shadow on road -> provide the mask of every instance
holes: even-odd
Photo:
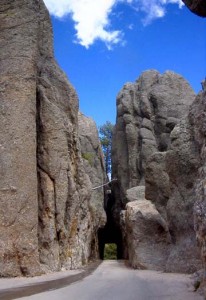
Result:
[[[58,279],[48,281],[33,283],[30,285],[13,288],[1,290],[0,293],[0,299],[3,300],[10,300],[23,297],[29,296],[47,291],[49,291],[61,288],[70,285],[70,284],[83,279],[87,276],[91,274],[101,263],[103,261],[97,261],[90,264],[80,273],[66,277]]]

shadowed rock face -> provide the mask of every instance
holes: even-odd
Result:
[[[198,171],[197,176],[193,177],[194,189],[195,192],[194,195],[195,202],[194,207],[194,227],[196,234],[196,239],[201,250],[201,257],[205,273],[206,271],[206,211],[206,151],[206,80],[202,84],[203,90],[199,93],[191,107],[190,113],[188,118],[191,126],[193,130],[191,135],[191,139],[198,150],[198,154],[196,156],[199,162],[198,167]],[[203,0],[196,1],[194,0],[182,0],[188,6],[191,11],[200,16],[206,17],[206,2]]]
[[[192,138],[194,139],[194,143],[198,149],[198,156],[199,162],[198,175],[194,178],[195,182],[194,188],[195,192],[194,218],[194,230],[195,228],[197,242],[201,249],[201,256],[205,270],[206,270],[206,255],[205,251],[206,243],[206,84],[204,81],[203,86],[203,91],[199,93],[194,102],[191,108],[189,117],[191,125],[193,129],[193,133]]]
[[[90,236],[92,248],[92,257],[98,257],[99,255],[97,235],[100,228],[103,228],[106,222],[106,214],[104,210],[104,199],[105,197],[104,188],[100,187],[107,181],[102,150],[98,135],[98,131],[95,123],[92,119],[87,117],[80,113],[79,112],[78,118],[79,130],[79,134],[82,154],[85,170],[91,181],[93,188],[90,202],[91,222],[91,227],[87,229],[92,233],[86,235]]]
[[[205,0],[183,0],[183,1],[186,5],[191,11],[199,16],[204,17],[206,17],[206,4]]]
[[[78,132],[78,99],[75,91],[56,63],[53,56],[53,48],[52,31],[49,15],[42,1],[36,0],[1,0],[0,17],[1,62],[0,73],[0,128],[0,200],[0,276],[17,276],[22,275],[33,276],[49,270],[56,271],[62,268],[76,268],[87,262],[91,254],[91,238],[94,234],[92,229],[95,216],[92,216],[90,207],[91,185],[89,178],[86,174],[81,154]]]

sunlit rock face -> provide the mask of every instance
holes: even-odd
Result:
[[[156,206],[144,198],[140,199],[128,203],[126,207],[125,218],[125,222],[126,240],[128,243],[128,257],[130,265],[135,268],[142,269],[150,269],[164,271],[167,261],[168,254],[171,241],[171,238],[167,224],[155,207]]]
[[[173,272],[176,262],[176,258],[182,256],[188,260],[183,267],[182,263],[184,259],[180,260],[179,267],[184,270],[185,265],[188,269],[184,271],[191,271],[194,267],[197,269],[202,267],[199,261],[200,255],[205,263],[206,220],[206,187],[205,177],[206,173],[205,162],[206,153],[205,149],[206,143],[206,101],[205,82],[202,83],[203,90],[198,94],[190,107],[189,113],[174,129],[171,135],[171,146],[166,155],[165,162],[166,170],[169,177],[170,191],[168,199],[163,202],[166,204],[164,213],[176,245],[176,251],[173,250],[168,261],[168,266]],[[159,197],[149,197],[150,185],[151,180],[146,187],[146,197],[153,200],[158,208],[160,207],[157,201]],[[200,245],[201,251],[196,248]],[[196,239],[195,241],[194,230],[196,234]]]
[[[204,17],[206,17],[206,4],[205,0],[183,0],[183,1],[186,5],[191,11],[199,16]]]
[[[113,140],[113,176],[119,180],[118,184],[114,190],[116,196],[120,201],[123,208],[126,203],[125,193],[127,189],[131,188],[138,185],[144,185],[145,181],[145,169],[148,161],[152,154],[158,151],[166,152],[171,143],[171,132],[182,117],[188,113],[190,105],[194,99],[195,95],[192,89],[184,78],[179,75],[172,72],[168,71],[162,75],[158,72],[154,70],[150,70],[145,72],[139,77],[135,83],[127,83],[120,92],[117,97],[117,117]]]
[[[76,268],[86,263],[92,254],[93,220],[90,201],[92,184],[85,170],[81,153],[78,130],[78,99],[74,89],[56,63],[53,54],[53,44],[51,23],[48,12],[41,0],[2,0],[0,12],[1,65],[0,72],[0,128],[0,218],[0,276],[18,276],[22,275],[31,276],[50,271],[56,271],[62,268]]]
[[[120,221],[123,228],[125,243],[130,264],[134,267],[146,268],[174,272],[193,272],[200,267],[199,251],[196,244],[193,226],[193,208],[196,198],[194,190],[200,164],[199,150],[194,135],[194,127],[191,122],[191,105],[195,98],[195,94],[187,82],[180,76],[171,72],[161,75],[156,71],[147,71],[133,84],[126,84],[118,96],[117,103],[117,121],[113,143],[114,176],[118,178],[118,182],[113,189],[116,201],[116,218],[122,209],[126,209]],[[199,120],[198,116],[192,118]],[[143,188],[145,184],[145,194]]]
[[[199,153],[198,148],[194,139],[193,128],[187,116],[176,125],[171,134],[171,144],[166,153],[156,153],[151,157],[146,169],[146,190],[145,194],[146,198],[154,204],[166,222],[171,236],[171,243],[168,247],[168,254],[165,266],[165,271],[180,272],[186,272],[190,273],[195,271],[201,266],[199,256],[199,251],[196,243],[193,220],[193,206],[196,199],[195,190],[195,181],[198,176],[198,168],[200,164]]]

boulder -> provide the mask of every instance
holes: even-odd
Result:
[[[125,220],[126,238],[128,245],[128,257],[130,265],[135,268],[142,269],[149,269],[153,270],[166,271],[166,263],[168,255],[170,240],[170,235],[169,230],[167,224],[156,209],[154,205],[149,201],[145,199],[141,199],[128,203],[126,206]]]
[[[126,192],[126,196],[127,202],[130,202],[135,201],[140,199],[144,199],[145,195],[145,186],[137,186],[127,190]]]

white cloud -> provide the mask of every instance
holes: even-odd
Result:
[[[122,38],[122,32],[118,30],[110,30],[109,27],[110,23],[109,16],[113,8],[118,1],[119,0],[44,0],[51,14],[60,18],[61,18],[70,13],[75,24],[75,28],[77,32],[76,36],[78,43],[87,48],[94,43],[95,40],[99,39],[106,43],[107,46],[110,50],[112,44],[116,44],[120,42]]]
[[[133,5],[134,9],[135,9],[144,13],[145,13],[145,17],[143,20],[143,24],[146,25],[150,24],[154,19],[161,18],[165,16],[166,12],[166,8],[168,4],[177,4],[179,7],[180,8],[184,5],[182,1],[180,0],[127,0]]]
[[[120,2],[124,2],[139,11],[145,13],[145,17],[143,21],[144,25],[150,24],[154,19],[164,17],[166,10],[166,6],[169,4],[177,4],[180,9],[183,5],[182,0],[44,0],[51,14],[57,17],[62,18],[67,15],[70,14],[75,24],[76,33],[76,42],[87,48],[93,44],[98,39],[102,41],[107,45],[108,49],[111,49],[114,44],[122,43],[123,32],[119,30],[112,30],[110,26],[110,15],[115,6]]]
[[[133,30],[134,28],[134,24],[129,24],[128,27],[129,30]]]
[[[44,0],[45,3],[50,13],[55,16],[61,18],[66,15],[70,13],[71,13],[71,1],[65,0]]]

